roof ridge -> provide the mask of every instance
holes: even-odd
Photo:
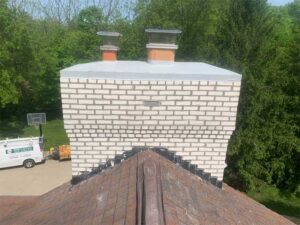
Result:
[[[153,158],[148,159],[150,160],[145,160],[138,166],[137,171],[138,171],[137,176],[137,215],[136,219],[137,225],[148,224],[165,225],[165,216],[162,197],[163,193],[161,183],[160,164],[156,162]]]

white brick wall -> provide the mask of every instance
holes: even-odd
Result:
[[[116,80],[61,78],[61,88],[65,129],[70,139],[73,160],[72,169],[72,175],[78,175],[84,171],[90,171],[90,169],[124,151],[131,150],[133,146],[157,146],[166,147],[176,152],[186,160],[190,160],[201,168],[222,180],[225,166],[225,158],[228,140],[235,128],[236,112],[238,101],[240,83],[227,81],[218,82],[210,81],[190,81]],[[160,106],[149,107],[144,105],[144,101],[160,101]]]

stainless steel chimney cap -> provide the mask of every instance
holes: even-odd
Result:
[[[163,29],[149,28],[150,29],[146,29],[145,32],[148,33],[158,33],[173,34],[178,34],[182,33],[182,31],[177,29]]]
[[[102,31],[98,31],[100,32],[97,32],[97,35],[103,36],[118,37],[122,36],[123,35],[117,32]]]

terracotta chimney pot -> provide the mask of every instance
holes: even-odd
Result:
[[[146,46],[148,50],[148,62],[174,62],[175,60],[175,53],[178,46],[175,44],[177,35],[181,33],[181,31],[179,30],[172,30],[152,29],[146,29],[145,31],[148,33],[149,37],[149,42]]]
[[[103,44],[100,47],[101,53],[102,51],[101,57],[103,61],[116,61],[117,59],[117,52],[119,49],[117,45],[118,43],[118,38],[123,35],[119,34],[121,33],[115,32],[101,31],[96,33],[101,36],[102,36],[103,42],[102,40]]]

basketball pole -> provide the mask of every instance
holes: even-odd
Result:
[[[39,129],[40,137],[44,136],[43,135],[42,128],[42,124],[39,124]]]

